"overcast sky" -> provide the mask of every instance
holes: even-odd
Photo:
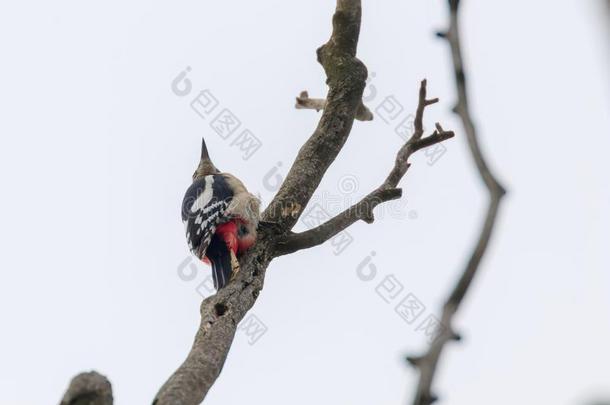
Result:
[[[60,0],[5,2],[0,6],[0,135],[0,179],[3,188],[0,215],[0,405],[34,405],[58,402],[73,374],[95,368],[111,378],[117,405],[147,404],[188,352],[199,322],[199,305],[211,270],[202,264],[193,279],[186,276],[191,265],[180,219],[180,203],[197,162],[201,135],[205,136],[217,166],[242,178],[267,203],[301,146],[315,127],[319,113],[293,109],[294,97],[303,89],[320,98],[326,91],[323,72],[315,59],[315,49],[328,39],[334,1],[121,1],[89,2]],[[463,0],[462,27],[473,111],[480,130],[481,144],[494,170],[509,189],[490,250],[455,322],[465,341],[448,346],[435,383],[437,393],[447,404],[498,405],[541,403],[573,405],[610,395],[610,259],[608,251],[610,233],[608,31],[604,30],[601,4],[580,0],[490,2]],[[443,298],[462,269],[481,222],[487,197],[469,156],[460,122],[449,112],[456,98],[447,45],[432,34],[446,25],[445,1],[365,1],[358,56],[367,64],[371,78],[365,94],[368,106],[377,112],[374,122],[356,122],[345,148],[324,179],[315,200],[331,215],[383,181],[402,142],[395,129],[415,108],[419,79],[428,78],[430,96],[439,96],[442,102],[428,110],[426,127],[438,121],[458,135],[436,153],[418,153],[403,183],[405,198],[384,208],[374,226],[360,223],[349,229],[349,245],[329,244],[274,261],[269,268],[264,289],[251,313],[263,334],[245,328],[238,333],[222,373],[205,402],[212,405],[240,403],[386,405],[407,404],[417,377],[402,361],[403,356],[426,348],[425,321],[439,315]],[[213,119],[226,108],[242,123],[234,134],[216,133]],[[426,307],[417,319],[404,320],[395,310],[410,293]],[[216,109],[200,116],[190,105],[204,91]],[[171,82],[188,67],[191,89],[175,95]],[[238,139],[244,129],[261,142],[260,148],[244,152]],[[401,287],[390,296],[382,290],[390,283]]]

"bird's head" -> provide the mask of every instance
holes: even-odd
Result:
[[[193,182],[208,175],[219,174],[220,172],[214,165],[210,159],[206,144],[204,139],[202,137],[202,145],[200,162],[196,170],[193,175]]]

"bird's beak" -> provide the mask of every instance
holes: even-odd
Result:
[[[204,138],[202,138],[201,155],[200,162],[193,176],[193,180],[213,174],[218,174],[220,172],[211,161],[207,147]]]
[[[206,160],[211,161],[209,155],[209,154],[206,143],[205,144],[205,140],[202,136],[201,155],[201,161],[202,161]]]

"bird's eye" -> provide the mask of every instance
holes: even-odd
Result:
[[[244,235],[248,233],[248,231],[245,225],[244,224],[240,224],[238,228],[238,231],[239,235]]]

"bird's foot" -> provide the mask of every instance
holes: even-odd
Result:
[[[240,265],[238,260],[234,251],[230,249],[231,263],[232,271],[231,276],[231,280],[232,280],[236,277],[239,272],[240,268]]]

